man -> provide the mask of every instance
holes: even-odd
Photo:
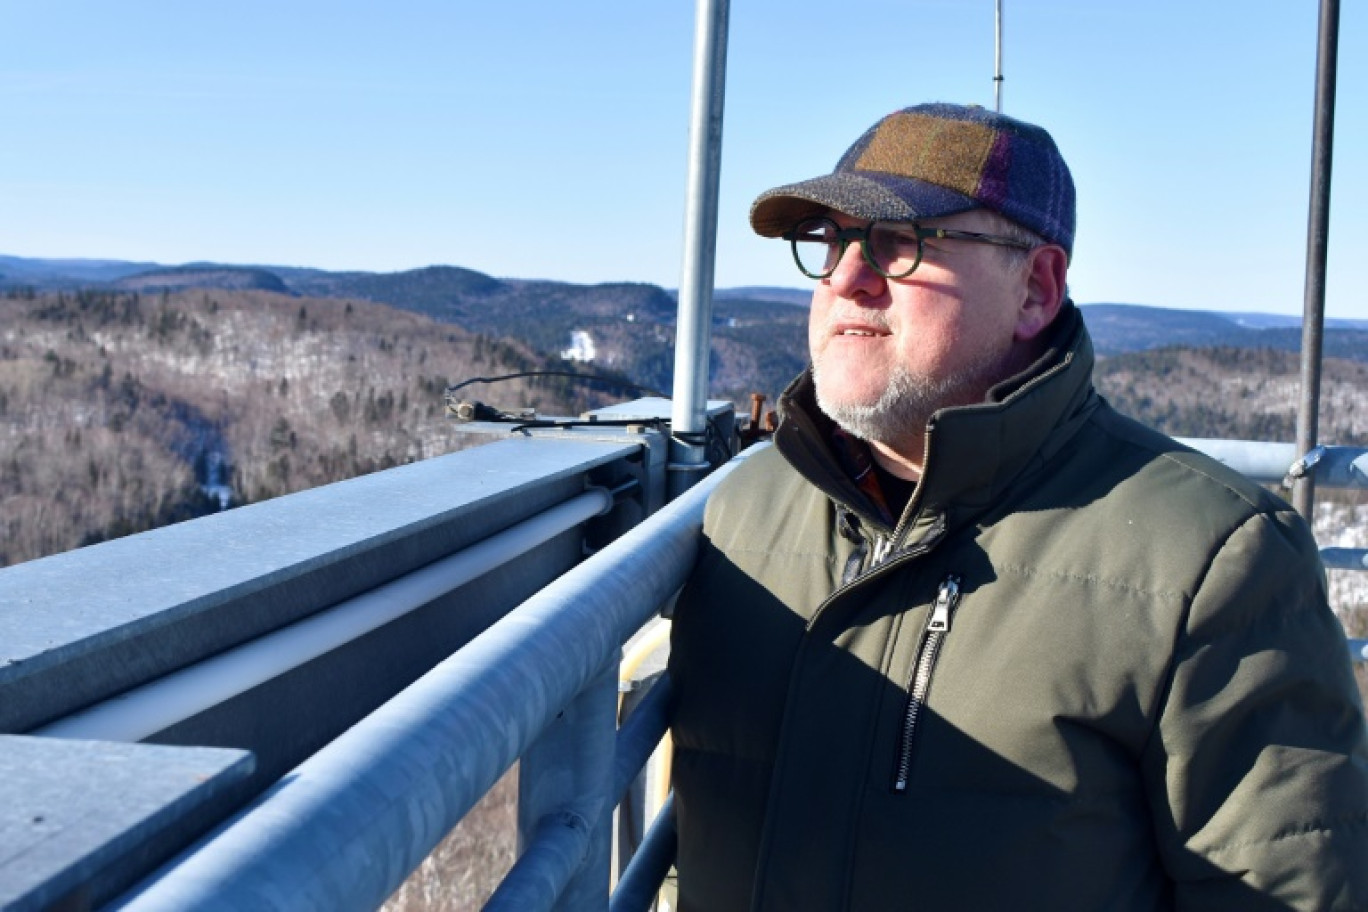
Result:
[[[860,138],[829,175],[762,193],[750,213],[758,234],[787,239],[803,272],[816,279],[809,333],[812,366],[782,396],[775,446],[750,457],[711,497],[699,565],[676,606],[673,639],[679,908],[687,912],[742,910],[1368,909],[1368,739],[1341,629],[1329,608],[1315,544],[1303,523],[1284,503],[1241,476],[1112,411],[1091,388],[1091,342],[1064,285],[1074,238],[1074,190],[1068,168],[1045,130],[980,108],[933,103],[892,113]]]

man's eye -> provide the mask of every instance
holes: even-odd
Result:
[[[915,248],[918,244],[918,239],[916,233],[892,228],[875,228],[874,237],[876,243],[888,249],[911,247]]]

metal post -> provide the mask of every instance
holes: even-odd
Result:
[[[679,292],[673,389],[671,463],[676,469],[669,475],[669,496],[673,498],[703,475],[691,467],[707,465],[705,446],[708,366],[715,258],[729,0],[698,0],[696,8],[695,47],[683,269]]]
[[[1321,0],[1319,18],[1313,147],[1304,304],[1301,377],[1302,395],[1298,419],[1296,447],[1299,454],[1308,453],[1317,443],[1328,238],[1339,12],[1339,0]],[[1292,493],[1295,510],[1310,522],[1314,499],[1314,475],[1307,473],[1295,482]]]
[[[1002,0],[996,0],[995,33],[995,73],[994,77],[995,91],[995,108],[998,114],[1002,112],[1002,87],[1004,78],[1002,72],[1002,45],[1003,21]]]
[[[523,756],[519,771],[519,851],[524,852],[532,845],[535,856],[523,877],[511,874],[489,903],[488,909],[547,909],[575,911],[606,908],[609,895],[614,775],[616,739],[617,665],[612,663],[561,712]],[[559,884],[567,872],[575,870],[562,889]]]

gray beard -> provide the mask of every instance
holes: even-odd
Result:
[[[973,365],[969,370],[948,378],[935,379],[914,375],[901,367],[897,368],[878,401],[868,405],[831,402],[824,397],[820,367],[814,363],[812,371],[818,407],[847,433],[867,442],[879,443],[897,449],[923,433],[930,418],[939,409],[952,405],[979,401],[996,381],[1001,370],[990,358],[984,363]]]

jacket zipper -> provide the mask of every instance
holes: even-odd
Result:
[[[888,558],[893,551],[893,543],[897,538],[898,529],[891,535],[885,535],[875,532],[868,538],[858,530],[860,523],[858,517],[850,511],[838,507],[837,521],[839,534],[857,545],[846,562],[842,575],[841,586],[846,586],[865,573],[874,570]],[[864,564],[867,558],[870,560],[867,568]]]
[[[875,535],[874,548],[877,556],[862,573],[856,571],[865,554],[864,545],[860,545],[847,563],[841,585],[817,606],[806,625],[807,630],[812,630],[827,607],[856,585],[864,583],[887,570],[908,560],[923,556],[931,551],[946,534],[946,523],[943,516],[938,518],[922,539],[908,548],[897,550],[892,546],[899,536],[886,537],[881,535]]]
[[[951,574],[942,582],[930,612],[914,666],[899,740],[893,780],[893,790],[897,793],[905,792],[908,786],[912,753],[919,720],[929,691],[932,676],[941,647],[950,627],[952,615],[960,600],[962,579],[959,575]]]

